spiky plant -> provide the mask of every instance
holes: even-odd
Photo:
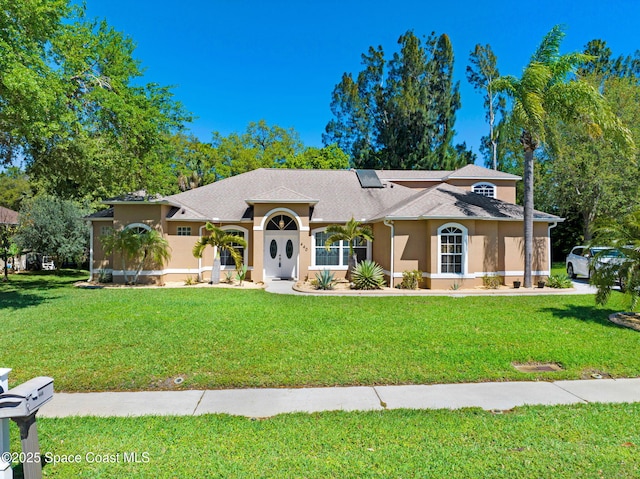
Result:
[[[320,273],[316,273],[315,278],[315,285],[316,289],[323,290],[330,290],[334,289],[335,278],[333,273],[326,269],[323,269]]]
[[[373,261],[369,260],[363,260],[356,266],[352,274],[352,279],[355,289],[364,290],[369,290],[380,289],[385,286],[384,275],[382,267]]]

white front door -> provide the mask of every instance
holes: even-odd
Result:
[[[293,279],[297,278],[298,251],[298,232],[286,231],[270,231],[265,233],[265,247],[264,254],[265,276],[267,278]]]

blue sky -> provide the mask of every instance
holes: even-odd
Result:
[[[307,146],[320,146],[325,125],[332,118],[329,107],[331,92],[343,73],[361,71],[360,55],[372,45],[382,45],[388,57],[396,49],[398,37],[409,29],[420,35],[448,33],[452,41],[455,57],[455,78],[460,81],[462,106],[457,115],[456,142],[466,141],[477,152],[478,139],[487,131],[481,97],[466,81],[465,72],[470,52],[477,43],[490,44],[497,56],[501,74],[519,75],[543,36],[556,24],[565,24],[567,35],[562,47],[565,52],[580,50],[592,38],[604,38],[615,55],[632,53],[640,48],[640,0],[603,0],[517,2],[500,0],[435,2],[431,1],[305,1],[193,0],[181,2],[162,0],[86,0],[88,17],[104,18],[114,27],[130,36],[137,44],[136,55],[145,68],[144,81],[174,86],[175,95],[197,118],[189,127],[202,141],[210,141],[212,130],[225,134],[243,131],[249,122],[264,119],[270,124],[295,128]]]

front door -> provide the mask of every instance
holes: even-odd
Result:
[[[270,231],[265,233],[265,250],[264,255],[265,273],[265,277],[269,278],[292,279],[297,278],[298,246],[298,232],[282,231]]]

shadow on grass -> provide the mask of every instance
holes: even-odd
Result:
[[[563,319],[572,319],[584,322],[591,322],[610,327],[619,328],[621,327],[613,323],[608,320],[609,315],[618,312],[617,310],[597,308],[593,306],[569,305],[562,308],[555,308],[551,307],[542,309],[542,311],[549,313],[556,317]]]
[[[22,273],[10,275],[8,281],[0,280],[0,311],[6,309],[20,309],[38,305],[42,303],[57,298],[49,292],[72,287],[73,283],[83,278],[83,273],[75,270],[63,270],[59,272],[36,272]]]
[[[46,296],[20,291],[14,290],[7,292],[0,288],[0,311],[8,309],[20,309],[39,305],[56,298],[55,296]]]

